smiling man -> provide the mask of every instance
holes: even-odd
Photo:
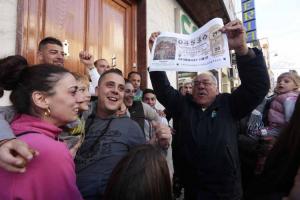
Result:
[[[137,122],[142,129],[145,135],[146,140],[148,141],[152,138],[154,131],[153,127],[151,126],[151,122],[153,121],[160,122],[160,118],[156,111],[147,104],[141,101],[134,101],[134,97],[135,91],[133,86],[131,82],[130,81],[126,81],[125,86],[124,103],[128,110],[127,115],[132,119]]]
[[[77,178],[77,184],[82,195],[87,200],[101,200],[109,177],[113,169],[120,159],[126,155],[130,149],[137,145],[146,143],[145,137],[139,125],[127,116],[117,116],[117,112],[124,100],[125,82],[120,70],[116,69],[112,69],[103,73],[99,80],[98,87],[98,99],[96,112],[89,117],[86,122],[86,137],[75,158]],[[162,147],[169,145],[171,134],[170,130],[169,130],[164,127],[157,127],[156,134],[158,140],[158,144]]]
[[[22,163],[28,163],[33,157],[37,153],[33,154],[28,145],[18,139],[14,139],[15,137],[10,130],[3,129],[4,126],[9,129],[11,128],[4,124],[8,123],[4,119],[0,119],[0,127],[2,128],[0,134],[0,166],[7,170],[15,172],[24,172],[26,166]],[[64,65],[64,55],[63,46],[61,41],[53,37],[46,37],[41,40],[39,44],[37,53],[38,63],[43,64],[52,64],[63,67]],[[79,103],[81,101],[80,97],[76,97]],[[14,152],[14,154],[11,153]]]
[[[38,57],[39,63],[45,63],[57,65],[63,67],[64,67],[64,56],[65,54],[63,50],[63,46],[61,41],[55,38],[51,37],[47,37],[43,39],[39,42],[37,57]]]
[[[240,78],[242,84],[231,94],[219,94],[217,86],[217,82],[211,74],[200,74],[194,79],[192,96],[190,95],[182,96],[178,91],[171,87],[165,72],[150,72],[150,76],[154,90],[158,99],[166,108],[177,122],[178,129],[173,138],[174,143],[173,152],[174,167],[178,176],[183,183],[184,187],[184,195],[186,200],[238,200],[242,198],[241,181],[237,143],[237,121],[253,110],[263,99],[269,89],[269,79],[264,59],[261,51],[254,49],[248,49],[246,42],[245,31],[240,21],[232,21],[219,30],[228,36],[229,47],[235,51],[237,55],[237,61]],[[149,47],[151,48],[155,39],[159,33],[153,33],[149,41]]]

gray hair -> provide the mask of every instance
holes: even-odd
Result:
[[[210,76],[210,77],[215,85],[218,86],[218,82],[216,77],[210,72],[204,72],[200,74],[195,77],[194,80],[199,76],[203,75],[207,75]]]
[[[194,81],[190,78],[186,78],[186,80],[185,78],[182,85],[184,86],[188,84],[192,84],[193,82]]]

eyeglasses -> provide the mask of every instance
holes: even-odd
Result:
[[[193,81],[193,86],[200,86],[201,84],[205,85],[203,86],[206,87],[210,86],[214,84],[213,82],[205,81],[201,82],[203,81]]]

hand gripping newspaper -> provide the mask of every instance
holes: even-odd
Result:
[[[195,72],[204,71],[226,67],[230,67],[230,60],[228,42],[227,36],[218,30],[223,26],[223,22],[221,18],[214,18],[207,23],[192,34],[188,35],[166,32],[162,32],[157,38],[154,43],[151,56],[149,71],[178,71]]]

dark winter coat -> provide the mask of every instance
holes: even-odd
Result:
[[[237,121],[249,113],[263,100],[269,89],[269,79],[264,59],[262,54],[259,50],[255,49],[256,58],[250,58],[246,56],[237,57],[239,74],[242,84],[231,94],[219,94],[211,105],[207,109],[203,111],[200,105],[198,105],[193,101],[192,96],[182,96],[178,91],[171,87],[165,72],[151,72],[150,75],[154,90],[158,99],[171,113],[173,118],[179,123],[174,138],[176,144],[173,152],[174,162],[180,166],[175,166],[179,171],[178,175],[184,183],[186,200],[204,200],[225,199],[231,200],[240,199],[242,194],[240,170],[237,143]]]

